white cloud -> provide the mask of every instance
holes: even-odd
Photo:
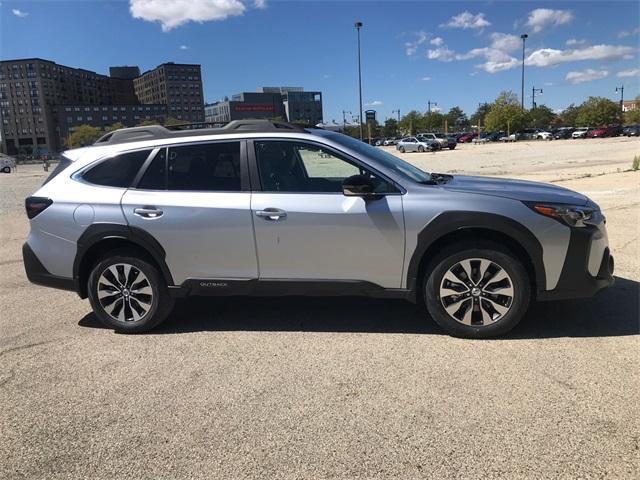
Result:
[[[440,47],[433,49],[429,49],[427,52],[427,58],[432,60],[436,60],[444,62],[449,62],[453,61],[456,57],[455,51],[451,50],[445,46]]]
[[[610,73],[606,70],[601,70],[597,71],[592,69],[587,69],[583,71],[571,71],[566,74],[565,80],[572,84],[576,84],[593,81],[599,79],[606,78]]]
[[[423,81],[429,81],[433,78],[429,76],[425,76],[420,79]]]
[[[548,27],[562,25],[570,23],[573,19],[573,13],[569,10],[556,10],[544,8],[538,8],[530,12],[527,21],[525,25],[532,28],[533,33],[537,33]]]
[[[491,41],[491,47],[505,52],[509,52],[517,50],[521,47],[522,41],[519,36],[508,34],[495,32],[490,35]]]
[[[254,0],[253,2],[253,6],[258,9],[262,9],[266,8],[266,0]]]
[[[640,34],[640,27],[638,27],[632,30],[623,30],[618,33],[618,38],[624,38]]]
[[[187,50],[190,48],[186,45],[180,45],[179,48],[181,50]]]
[[[369,103],[366,103],[365,106],[379,106],[383,105],[383,102],[379,100],[375,100]]]
[[[444,41],[441,37],[434,37],[430,42],[430,44],[435,46],[439,46],[443,45]]]
[[[553,86],[553,82],[544,82],[544,86],[550,87],[548,86]]]
[[[130,12],[132,17],[152,22],[159,22],[164,32],[192,21],[200,23],[208,21],[217,21],[224,20],[231,16],[241,16],[246,10],[246,6],[239,0],[130,0]]]
[[[476,29],[481,29],[492,25],[489,21],[485,19],[485,13],[479,13],[474,15],[467,11],[461,13],[452,17],[445,23],[440,25],[441,27],[446,28]]]
[[[24,18],[28,16],[30,14],[19,9],[12,9],[13,16],[14,15],[18,17],[23,18]]]
[[[405,43],[405,51],[407,56],[413,56],[417,51],[419,46],[426,42],[429,36],[428,32],[422,31],[415,33],[416,39]]]
[[[621,78],[625,78],[640,77],[640,68],[638,68],[634,69],[624,70],[617,73],[617,77]]]
[[[581,39],[571,38],[566,41],[566,45],[569,46],[580,46],[585,44],[586,42],[586,40],[585,39]]]
[[[637,49],[627,46],[601,45],[595,45],[579,49],[561,50],[545,48],[534,51],[527,58],[525,63],[532,66],[547,67],[559,64],[577,61],[592,60],[607,60],[612,59],[625,58],[634,53]]]

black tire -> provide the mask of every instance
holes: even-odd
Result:
[[[399,150],[401,153],[405,153],[405,148],[401,146],[399,149]]]
[[[525,268],[517,256],[501,245],[493,242],[481,241],[477,242],[463,242],[452,245],[435,257],[428,266],[423,281],[423,297],[427,310],[436,323],[452,335],[458,337],[476,339],[495,337],[504,334],[517,325],[527,311],[531,296],[531,284]],[[465,259],[484,259],[489,260],[492,270],[496,264],[508,275],[513,294],[507,311],[496,320],[485,323],[484,318],[487,309],[480,309],[481,304],[492,308],[495,303],[487,302],[485,298],[504,300],[509,295],[496,295],[492,293],[485,293],[484,288],[493,287],[490,280],[481,291],[482,297],[473,297],[470,287],[467,293],[453,295],[458,297],[469,296],[455,304],[464,304],[472,310],[470,314],[471,325],[464,324],[451,316],[446,310],[444,305],[453,297],[441,295],[441,287],[448,281],[444,278],[451,268],[456,269]],[[485,281],[480,277],[478,285]],[[455,308],[452,303],[447,308]],[[477,261],[471,265],[479,265]]]
[[[11,173],[11,171],[10,167],[6,166],[2,168],[2,172],[5,173]]]
[[[164,321],[171,312],[175,301],[170,295],[163,277],[157,268],[150,262],[135,255],[135,252],[121,251],[116,251],[110,253],[95,265],[91,272],[88,282],[88,296],[94,312],[102,323],[120,333],[138,333],[147,331],[152,329]],[[107,286],[108,278],[114,278],[110,276],[101,278],[111,266],[120,272],[120,265],[127,265],[133,267],[131,271],[135,272],[124,283],[124,289],[131,289],[131,296],[126,290],[125,292],[129,300],[128,309],[125,301],[125,297],[114,289]],[[104,305],[114,297],[119,298],[111,302],[117,309],[118,302],[122,301],[123,316],[129,316],[129,319],[120,320],[112,316],[106,309]],[[137,303],[132,286],[148,291],[147,285],[151,291],[151,295],[139,294],[138,301],[149,301],[148,308],[143,303]],[[100,300],[98,290],[100,282],[100,293],[117,292],[106,300]],[[146,282],[140,282],[140,274],[145,277]],[[138,269],[138,280],[132,277]],[[142,318],[133,319],[134,312]],[[147,308],[143,316],[139,309],[144,310]],[[135,300],[133,305],[131,299]]]
[[[425,150],[423,146],[421,144],[418,148],[418,152],[421,153],[423,153]]]
[[[454,150],[456,147],[456,145],[450,145],[449,148],[450,150]]]

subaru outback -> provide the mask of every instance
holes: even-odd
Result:
[[[158,126],[123,129],[105,135],[92,146],[68,151],[41,188],[25,201],[31,228],[22,252],[27,275],[33,283],[75,291],[82,298],[88,298],[98,319],[119,332],[143,332],[161,323],[170,314],[176,298],[191,295],[227,296],[232,295],[360,295],[423,302],[431,318],[452,335],[479,339],[504,334],[521,320],[531,301],[588,297],[613,283],[613,259],[609,252],[604,216],[597,205],[585,196],[560,187],[533,182],[425,172],[387,152],[338,133],[268,121],[236,121],[217,129],[173,130]]]

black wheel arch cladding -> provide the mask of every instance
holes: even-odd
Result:
[[[423,260],[429,260],[426,256],[432,248],[439,247],[438,243],[448,236],[457,234],[468,239],[473,239],[476,232],[478,240],[486,238],[486,234],[493,234],[499,237],[506,237],[521,250],[513,253],[527,256],[533,268],[532,276],[535,281],[535,290],[540,291],[545,289],[546,281],[542,246],[532,232],[523,225],[510,218],[501,215],[489,213],[464,211],[448,211],[438,215],[422,229],[418,235],[417,245],[409,261],[407,272],[407,288],[414,291],[419,284]],[[508,249],[511,245],[505,245]]]
[[[88,227],[79,238],[77,242],[77,250],[73,268],[73,277],[77,292],[84,298],[86,297],[86,285],[82,285],[82,277],[87,275],[85,261],[89,252],[103,241],[119,239],[128,242],[145,251],[157,265],[167,285],[173,285],[173,278],[165,260],[166,252],[159,242],[151,235],[142,229],[126,225],[110,224],[95,224]]]

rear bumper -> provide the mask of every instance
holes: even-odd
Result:
[[[67,278],[54,275],[48,272],[31,248],[28,243],[24,243],[22,249],[24,266],[27,277],[32,283],[58,289],[74,291],[76,290],[74,280],[71,278]]]
[[[614,283],[614,260],[607,246],[602,250],[597,250],[598,244],[601,240],[601,236],[596,228],[581,228],[572,230],[570,242],[560,278],[555,289],[551,290],[538,292],[537,299],[541,301],[552,300],[587,298],[610,286]],[[594,277],[589,271],[589,265],[590,257],[596,252],[602,252],[598,270]]]

